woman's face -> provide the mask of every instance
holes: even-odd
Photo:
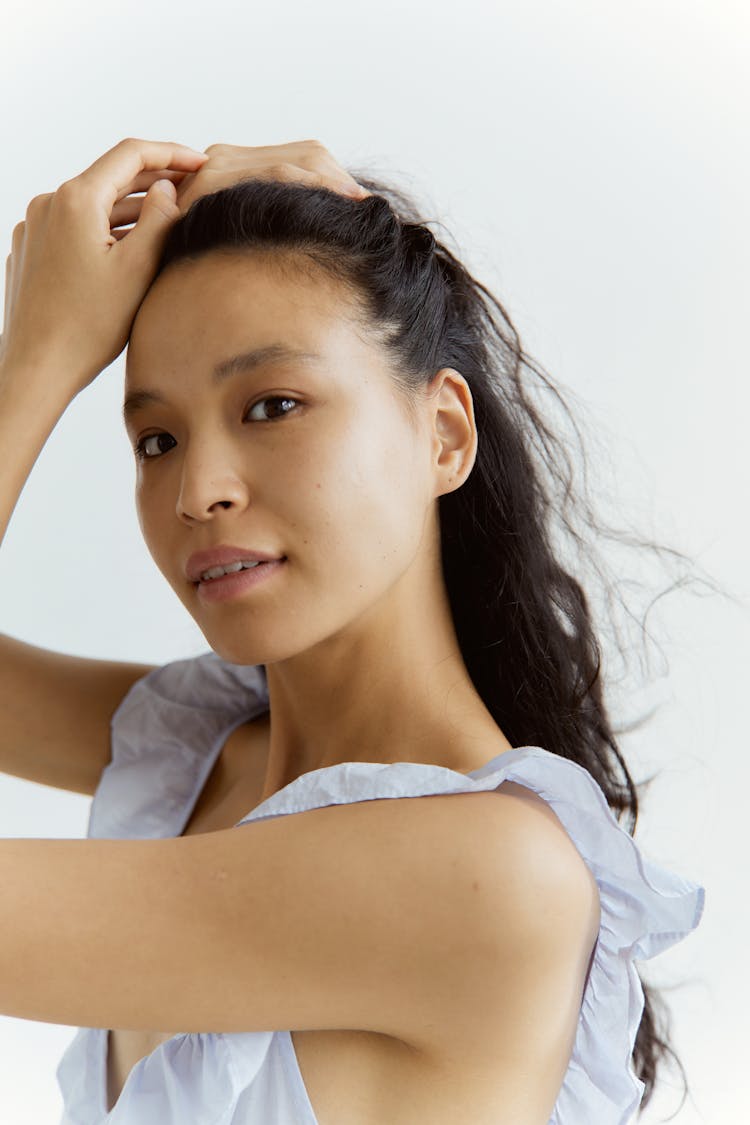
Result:
[[[251,664],[282,660],[327,639],[376,608],[425,550],[435,552],[438,540],[430,428],[407,418],[381,354],[354,325],[345,291],[319,276],[285,275],[261,256],[217,253],[170,268],[158,277],[140,308],[130,336],[125,384],[128,437],[143,450],[136,469],[136,500],[139,523],[152,557],[215,651],[229,662]],[[287,560],[263,581],[226,601],[208,602],[185,571],[192,553],[224,545],[257,550]],[[213,369],[232,356],[277,346],[291,354],[270,353],[256,366],[217,378]],[[153,391],[157,401],[133,395]],[[293,351],[318,356],[306,360]]]

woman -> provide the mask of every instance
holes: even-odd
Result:
[[[7,926],[0,942],[0,999],[4,1014],[80,1026],[58,1069],[67,1122],[382,1125],[450,1122],[585,1125],[624,1123],[651,1090],[662,1042],[634,965],[680,940],[700,922],[704,888],[648,863],[632,840],[638,797],[610,727],[599,680],[599,653],[583,589],[552,548],[553,499],[534,453],[534,434],[548,451],[555,440],[521,383],[523,353],[501,306],[433,236],[405,197],[370,179],[362,187],[315,141],[261,148],[210,147],[206,153],[131,137],[52,194],[35,198],[13,236],[0,355],[0,438],[3,450],[2,530],[39,451],[67,404],[128,346],[124,418],[137,462],[137,515],[154,560],[207,638],[209,652],[161,667],[83,660],[2,639],[2,769],[93,796],[88,840],[3,840],[0,860]]]

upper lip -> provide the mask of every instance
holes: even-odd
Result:
[[[275,561],[286,556],[274,556],[253,549],[224,545],[197,552],[190,556],[186,564],[185,570],[188,580],[195,582],[199,581],[202,574],[210,568],[218,566],[225,566],[241,560]]]

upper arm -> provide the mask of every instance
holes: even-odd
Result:
[[[49,786],[92,795],[111,756],[110,725],[112,714],[132,684],[156,666],[76,657],[29,644],[7,635],[0,635],[0,771]]]
[[[585,976],[600,924],[597,885],[566,833],[546,804],[499,791],[367,800],[273,817],[210,833],[163,839],[0,841],[0,867],[8,916],[0,946],[0,994],[5,1014],[57,1023],[177,1033],[347,1029],[379,1032],[403,1040],[440,1066],[460,1068],[461,1080],[497,1093],[500,1088],[517,1121],[548,1120],[572,1050]]]
[[[98,1023],[128,1028],[130,1016],[117,1010],[119,986],[127,1006],[144,1013],[143,1029],[161,1025],[197,1031],[360,1028],[412,1039],[434,1039],[446,1017],[467,1038],[480,1019],[485,1031],[511,1011],[520,1017],[537,995],[559,998],[586,963],[598,910],[594,880],[556,818],[501,790],[497,792],[380,799],[327,806],[186,837],[136,840],[37,841],[48,855],[36,900],[28,900],[26,912],[41,928],[47,911],[51,922],[69,898],[78,906],[69,925],[77,962],[93,990],[98,970],[102,1009]],[[14,868],[23,887],[36,885],[32,866]],[[168,973],[160,951],[169,950]]]
[[[549,1120],[574,1044],[586,976],[600,927],[600,908],[597,882],[551,808],[530,790],[508,783],[496,791],[375,800],[317,809],[192,839],[199,860],[193,902],[211,886],[209,918],[221,972],[202,983],[207,998],[221,978],[226,988],[225,1017],[235,1029],[361,1029],[398,1037],[478,1090],[501,1091],[508,1121]]]

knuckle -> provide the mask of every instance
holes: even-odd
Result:
[[[325,170],[325,172],[340,173],[341,169],[339,164],[332,155],[323,145],[312,148],[310,148],[301,156],[300,163],[309,168]]]
[[[80,183],[76,183],[75,179],[64,182],[59,186],[55,195],[58,199],[61,199],[67,201],[74,197],[80,189]]]
[[[307,152],[302,154],[298,160],[298,165],[306,169],[318,169],[324,166],[326,162],[324,155],[318,152]]]
[[[52,205],[60,205],[72,212],[81,206],[90,206],[90,192],[87,188],[85,180],[76,177],[61,184],[56,193],[50,197]]]
[[[225,150],[227,146],[222,144],[212,144],[203,150],[205,154],[210,156],[214,154],[218,154]]]
[[[42,194],[32,198],[27,207],[27,214],[34,214],[44,208],[51,197],[49,194]]]
[[[283,162],[272,166],[269,171],[274,178],[285,180],[291,178],[294,174],[294,164],[287,162]]]

